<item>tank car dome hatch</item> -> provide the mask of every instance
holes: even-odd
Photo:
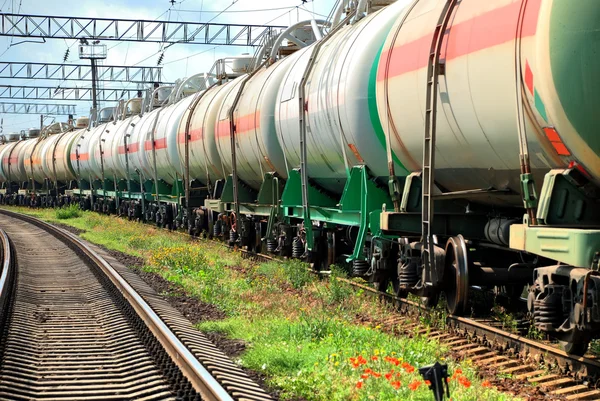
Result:
[[[111,121],[113,118],[115,110],[115,107],[108,107],[100,110],[98,118],[98,123],[103,123]]]
[[[133,98],[128,101],[128,108],[126,112],[127,115],[131,115],[140,114],[142,109],[143,99],[144,98]]]
[[[160,102],[164,102],[170,95],[173,89],[173,88],[169,86],[170,87],[159,87],[156,92],[155,95],[155,99],[159,101]]]
[[[27,133],[27,138],[35,138],[39,137],[41,130],[36,128],[30,128]]]
[[[14,142],[20,140],[20,133],[12,132],[10,133],[9,133],[5,136],[7,141],[10,142]]]
[[[254,57],[247,53],[241,54],[243,55],[231,57],[232,63],[231,67],[234,73],[244,73],[249,72],[249,67]]]
[[[293,37],[303,42],[308,46],[316,41],[315,35],[311,27],[307,26],[303,26],[297,28],[293,33]],[[299,49],[299,46],[293,41],[289,39],[286,39],[286,47],[290,49],[287,50],[295,49]]]
[[[44,127],[42,136],[52,135],[60,133],[67,131],[69,131],[72,127],[70,124],[62,122],[56,122],[52,124],[45,127]]]
[[[89,117],[85,116],[84,116],[76,119],[75,124],[75,128],[87,128],[89,124]]]

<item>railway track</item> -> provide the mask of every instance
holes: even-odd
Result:
[[[582,357],[571,355],[550,344],[520,336],[502,329],[496,320],[484,318],[469,318],[454,316],[446,316],[440,327],[433,327],[420,323],[419,317],[431,317],[433,312],[415,302],[378,291],[371,287],[343,278],[337,278],[349,284],[396,306],[399,311],[384,322],[377,322],[384,330],[397,335],[425,335],[449,347],[456,354],[473,361],[475,365],[489,369],[498,374],[508,376],[528,384],[541,387],[551,399],[564,399],[569,401],[588,400],[600,400],[600,359],[595,356],[586,356]],[[242,250],[243,257],[260,262],[277,260],[278,258],[263,254],[255,254]]]
[[[97,248],[86,244],[70,233],[33,218],[6,211],[0,211],[0,244],[2,260],[0,284],[0,399],[15,400],[51,399],[56,400],[271,400],[266,393],[175,310],[132,272],[117,263],[109,265]]]

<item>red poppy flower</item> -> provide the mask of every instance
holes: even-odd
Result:
[[[377,356],[373,356],[370,358],[374,361],[377,361],[378,359],[378,357]]]
[[[401,382],[399,381],[394,381],[390,383],[395,390],[398,390],[401,386]]]
[[[482,387],[486,388],[491,387],[491,384],[489,380],[484,380],[481,384]]]
[[[429,380],[425,380],[424,383],[425,385],[430,386],[431,386],[431,382]]]
[[[356,387],[357,389],[361,389],[363,387],[363,383],[364,382],[360,381],[356,383]]]
[[[415,391],[421,386],[422,382],[416,380],[411,383],[410,382],[409,386],[408,386],[411,391]]]
[[[385,378],[388,380],[391,380],[392,376],[393,378],[393,373],[391,372],[389,372],[385,374]]]
[[[381,376],[381,374],[377,372],[373,372],[372,375],[372,376],[376,378],[380,378]]]

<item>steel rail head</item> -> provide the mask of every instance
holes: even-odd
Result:
[[[0,214],[4,214],[36,225],[69,243],[82,253],[105,274],[124,296],[160,343],[195,389],[201,394],[204,400],[215,401],[233,401],[233,399],[221,385],[186,347],[151,307],[118,272],[89,246],[72,233],[30,216],[5,210],[0,210]],[[0,239],[3,232],[0,229]]]
[[[0,275],[0,333],[4,332],[9,320],[9,316],[11,312],[12,296],[13,298],[15,286],[14,283],[16,276],[16,265],[14,257],[13,259],[12,245],[7,235],[4,230],[0,229],[1,252],[0,257],[2,261]]]
[[[10,282],[10,276],[14,271],[14,267],[12,264],[11,249],[11,245],[9,241],[8,237],[4,230],[0,229],[0,240],[2,248],[2,252],[1,256],[2,260],[2,269],[0,275],[0,300],[3,300],[9,290],[8,286]],[[3,305],[3,301],[0,301],[0,306]],[[2,313],[1,309],[0,313]]]

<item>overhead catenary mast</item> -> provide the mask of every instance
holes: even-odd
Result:
[[[91,63],[92,81],[92,107],[97,110],[98,109],[97,98],[97,60],[102,60],[107,58],[107,52],[106,45],[100,44],[100,40],[95,40],[90,45],[85,37],[84,39],[80,39],[79,52],[79,59],[89,59]]]

